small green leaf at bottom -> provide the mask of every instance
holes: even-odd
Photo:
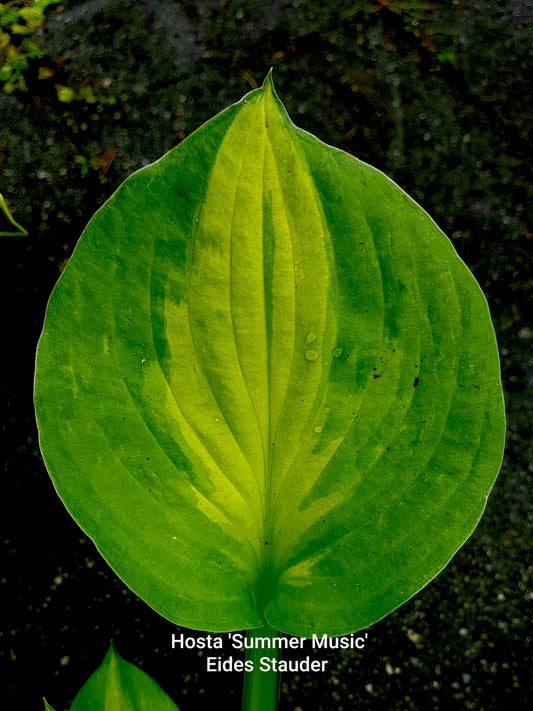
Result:
[[[86,682],[73,701],[70,711],[180,711],[170,698],[151,677],[134,665],[122,659],[111,645],[102,663]],[[53,711],[45,701],[45,711]]]

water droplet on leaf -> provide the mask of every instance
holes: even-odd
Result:
[[[305,351],[305,359],[310,362],[315,362],[318,360],[319,354],[317,350],[313,349],[309,349]]]

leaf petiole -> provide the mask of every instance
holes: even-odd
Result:
[[[280,655],[280,651],[274,640],[280,633],[266,624],[260,628],[247,630],[246,667],[252,670],[245,671],[243,695],[242,711],[275,711],[278,707],[280,683],[279,673],[275,668],[275,663]]]

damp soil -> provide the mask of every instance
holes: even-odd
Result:
[[[369,2],[245,1],[75,0],[50,6],[43,26],[35,36],[43,55],[29,60],[24,90],[0,91],[0,189],[27,237],[1,237],[0,281],[2,330],[0,395],[3,405],[0,444],[3,466],[0,661],[0,707],[6,711],[42,708],[43,695],[56,710],[67,709],[77,691],[102,660],[112,639],[121,656],[145,669],[184,711],[240,707],[242,675],[236,672],[207,672],[205,650],[171,650],[172,634],[180,631],[139,600],[115,575],[61,505],[40,457],[32,403],[34,355],[49,295],[89,218],[131,172],[157,159],[205,121],[261,82],[272,66],[278,92],[296,123],[330,144],[340,147],[386,172],[433,216],[475,275],[487,296],[499,342],[508,421],[507,455],[478,527],[443,572],[407,603],[368,629],[363,649],[305,651],[328,664],[322,673],[283,673],[279,711],[416,710],[472,709],[490,711],[532,709],[532,449],[531,440],[533,367],[531,177],[531,39],[533,4],[516,0],[441,3]],[[222,658],[240,655],[225,645]]]

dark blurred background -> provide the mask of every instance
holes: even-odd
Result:
[[[111,638],[120,654],[148,672],[184,711],[224,707],[240,709],[241,675],[208,673],[197,651],[171,651],[172,627],[125,588],[69,516],[54,491],[39,454],[32,401],[34,355],[49,294],[89,218],[131,172],[159,158],[209,118],[259,84],[272,66],[277,92],[297,125],[385,171],[433,216],[477,278],[488,299],[498,337],[508,417],[508,439],[504,464],[478,528],[444,571],[413,599],[370,629],[365,651],[319,653],[330,660],[326,674],[283,675],[280,711],[422,710],[532,708],[532,443],[533,325],[532,321],[531,122],[533,7],[531,0],[419,2],[406,0],[322,1],[97,0],[61,2],[31,1],[0,4],[0,190],[27,236],[0,237],[2,348],[0,395],[3,406],[0,441],[3,468],[0,663],[0,709],[41,709],[43,694],[57,711],[63,710],[104,656]]]

